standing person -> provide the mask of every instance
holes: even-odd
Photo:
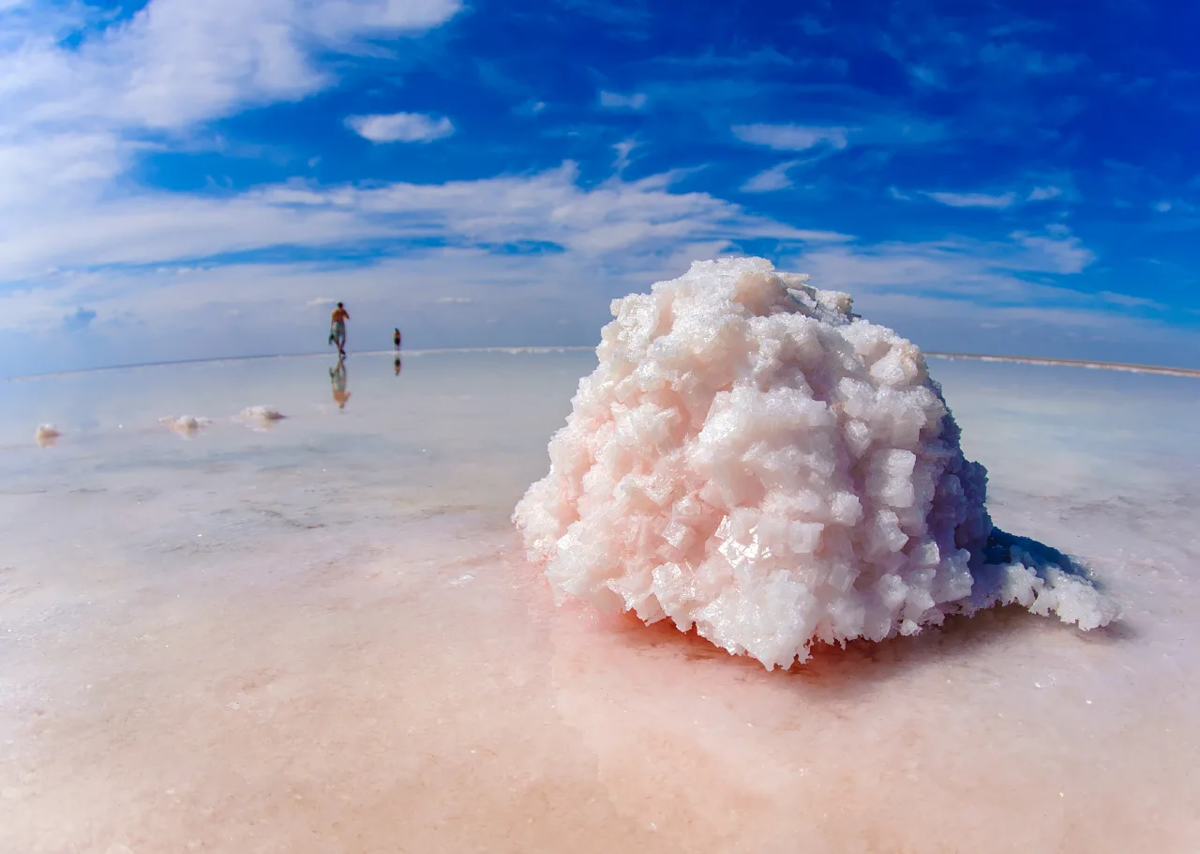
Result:
[[[330,343],[336,343],[340,356],[344,358],[345,354],[346,332],[345,321],[350,319],[350,314],[346,311],[342,302],[338,302],[336,307],[331,316],[331,322]]]
[[[401,347],[402,338],[400,330],[397,328],[395,328],[393,338],[394,346],[397,351],[399,351]]]

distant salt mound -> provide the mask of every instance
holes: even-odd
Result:
[[[260,431],[271,429],[277,422],[286,418],[286,416],[272,408],[264,406],[254,406],[243,409],[237,417],[253,430]]]
[[[185,438],[191,438],[202,429],[206,427],[211,423],[211,419],[186,415],[181,416],[163,416],[158,421]]]
[[[1013,601],[1088,629],[1110,621],[1114,609],[1068,561],[1032,560],[1014,541],[998,547],[985,505],[986,470],[962,457],[957,426],[917,347],[891,330],[852,315],[849,295],[810,288],[804,275],[778,272],[763,258],[696,262],[685,276],[613,302],[614,321],[602,331],[598,368],[580,382],[566,426],[550,441],[550,474],[530,487],[513,514],[532,560],[542,563],[557,598],[576,597],[608,610],[632,610],[648,624],[666,618],[735,654],[748,654],[770,668],[808,659],[810,645],[913,634],[945,617]]]
[[[35,433],[35,439],[39,447],[49,447],[53,446],[61,435],[60,431],[52,424],[43,424],[39,425]]]

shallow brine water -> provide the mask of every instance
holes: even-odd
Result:
[[[1114,626],[1088,633],[1012,608],[883,643],[817,648],[812,662],[776,673],[670,628],[554,604],[538,569],[529,565],[507,517],[529,483],[546,473],[545,442],[563,422],[576,381],[595,365],[590,352],[410,354],[397,375],[391,356],[352,356],[342,378],[327,359],[301,358],[158,367],[72,375],[0,385],[0,850],[18,852],[746,851],[1200,851],[1200,524],[1199,383],[1194,379],[930,360],[963,432],[964,451],[990,469],[990,509],[998,526],[1079,556],[1125,613]],[[254,405],[287,415],[282,421],[231,417]],[[33,431],[52,421],[63,436],[39,448]],[[158,419],[188,415],[201,419],[193,431]]]

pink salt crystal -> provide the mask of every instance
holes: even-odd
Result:
[[[876,641],[942,622],[944,615],[1013,601],[1089,628],[1111,619],[1112,609],[1084,578],[1053,570],[1040,574],[1022,564],[983,566],[981,552],[993,528],[984,504],[986,471],[961,455],[958,430],[916,346],[889,329],[852,315],[850,296],[810,288],[806,277],[778,272],[764,259],[742,258],[694,263],[686,275],[612,302],[615,320],[602,331],[598,368],[580,382],[567,423],[550,442],[551,471],[530,488],[513,513],[532,561],[542,563],[557,599],[574,595],[602,608],[632,610],[648,623],[668,617],[683,631],[691,629],[731,653],[751,655],[770,668],[808,659],[811,642],[838,643],[861,637]]]

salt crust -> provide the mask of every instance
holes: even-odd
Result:
[[[853,315],[850,295],[810,288],[804,275],[778,272],[762,258],[696,262],[684,276],[612,302],[613,321],[603,329],[597,370],[580,381],[567,424],[549,442],[550,474],[531,486],[513,513],[532,561],[542,563],[557,600],[575,596],[606,610],[632,610],[648,624],[669,617],[681,631],[692,630],[733,654],[748,654],[770,668],[808,659],[810,644],[911,635],[947,616],[1014,602],[1089,629],[1112,620],[1114,608],[1071,563],[1032,556],[1016,542],[998,551],[985,502],[986,470],[961,454],[958,428],[918,348],[891,330]]]

